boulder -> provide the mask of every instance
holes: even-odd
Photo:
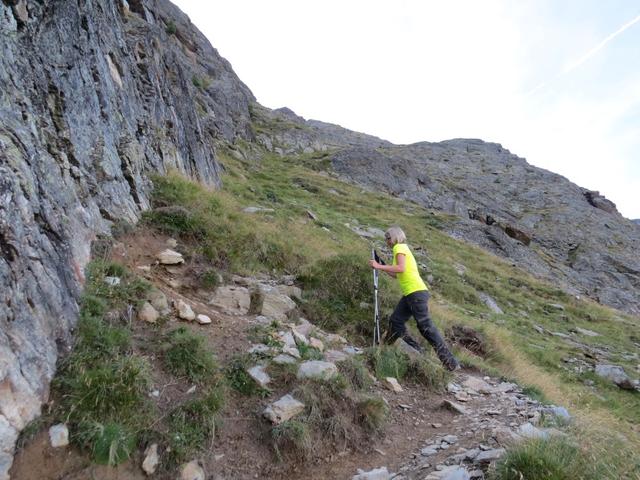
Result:
[[[231,285],[223,286],[217,288],[213,296],[209,302],[209,304],[219,308],[230,314],[245,315],[248,313],[251,303],[251,296],[249,291],[246,287]]]
[[[182,254],[170,249],[166,249],[158,254],[157,258],[160,263],[164,265],[169,265],[184,264],[184,259]]]
[[[292,418],[304,411],[305,405],[294,398],[289,393],[270,405],[264,410],[263,415],[274,424],[279,424]]]
[[[138,312],[138,319],[150,323],[156,323],[159,316],[159,314],[155,308],[148,302],[144,302],[142,306]]]
[[[55,448],[67,446],[69,443],[69,434],[68,427],[64,424],[57,424],[50,427],[49,432],[49,436],[51,447]]]
[[[326,380],[331,378],[338,374],[338,370],[334,363],[323,361],[314,360],[310,361],[307,361],[300,364],[297,375],[298,380],[307,378],[314,379],[321,379]]]

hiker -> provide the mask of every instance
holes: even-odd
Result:
[[[419,331],[433,347],[439,359],[448,370],[455,370],[459,368],[459,364],[448,348],[438,330],[431,320],[428,308],[429,293],[426,285],[420,276],[415,259],[406,243],[406,234],[398,227],[391,227],[385,233],[385,240],[388,246],[393,249],[393,260],[392,265],[384,265],[374,260],[369,261],[371,267],[384,272],[393,277],[398,279],[403,296],[399,302],[389,320],[390,328],[385,337],[385,343],[393,344],[399,337],[419,352],[423,352],[423,348],[408,334],[405,324],[412,314],[415,318]]]

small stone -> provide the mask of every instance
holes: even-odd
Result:
[[[57,424],[50,427],[49,432],[50,443],[53,448],[63,447],[69,445],[69,432],[67,426],[64,424]]]
[[[136,267],[136,268],[146,273],[152,272],[151,271],[151,266],[149,265],[140,265]]]
[[[158,254],[157,258],[161,264],[166,265],[172,265],[185,263],[182,254],[181,254],[170,249],[166,249]]]
[[[296,358],[286,354],[280,354],[272,359],[273,362],[280,365],[292,364],[296,364],[297,362]]]
[[[169,310],[169,304],[166,296],[160,289],[154,288],[147,294],[147,298],[149,302],[158,312],[163,313],[167,313]]]
[[[264,388],[270,383],[271,379],[265,370],[265,366],[257,365],[247,370],[247,372],[254,380],[257,383]]]
[[[159,456],[157,450],[159,446],[155,443],[147,448],[145,452],[145,458],[142,465],[142,468],[147,475],[151,475],[154,474],[159,463]]]
[[[302,359],[298,349],[295,347],[283,346],[282,351],[283,353],[294,357],[298,359]]]
[[[454,412],[455,413],[462,414],[464,415],[468,413],[466,409],[461,405],[454,402],[448,400],[444,400],[441,405],[441,406],[450,410]]]
[[[393,392],[398,393],[402,392],[403,390],[396,378],[392,377],[385,377],[383,381],[383,385]]]
[[[327,380],[338,374],[337,366],[334,363],[315,360],[303,362],[298,369],[297,378],[302,379],[308,378],[323,379]]]
[[[196,317],[197,322],[202,325],[209,324],[213,323],[212,322],[211,318],[209,316],[202,314],[198,314]]]
[[[386,467],[382,467],[368,471],[365,471],[361,469],[356,470],[358,473],[352,477],[352,480],[389,480],[391,477]]]
[[[149,302],[145,302],[140,309],[138,313],[138,319],[150,323],[156,323],[159,316],[159,314],[153,306]]]
[[[292,332],[296,345],[309,345],[309,341],[305,336],[294,329]]]
[[[166,244],[169,248],[173,249],[177,247],[178,243],[176,239],[172,238],[170,238],[166,240]]]
[[[266,212],[264,213],[274,212],[274,209],[270,208],[260,207],[255,206],[251,206],[243,209],[243,212],[253,214],[253,213]]]
[[[422,456],[430,456],[434,455],[438,453],[438,451],[436,448],[430,447],[425,447],[420,452]]]
[[[331,362],[335,363],[346,360],[348,359],[348,355],[343,352],[336,350],[330,350],[326,352],[325,351],[324,356],[325,360]]]
[[[120,285],[121,281],[122,280],[118,277],[112,276],[106,276],[105,278],[104,276],[104,281],[107,285],[112,286],[116,286]]]
[[[179,318],[190,321],[195,320],[196,316],[192,309],[190,305],[186,304],[183,300],[179,300],[177,305],[178,315]]]
[[[197,386],[195,385],[191,386],[186,392],[186,394],[191,394],[195,392],[197,388]]]
[[[247,351],[248,353],[253,354],[267,354],[271,351],[270,347],[264,344],[257,344],[250,347]]]
[[[489,463],[500,458],[505,454],[506,450],[502,448],[497,449],[492,449],[484,451],[478,454],[474,459],[474,463]]]
[[[269,406],[264,410],[263,415],[274,424],[279,424],[292,418],[305,410],[305,405],[294,398],[289,394],[287,394]]]
[[[442,424],[438,423],[433,423],[430,425],[434,428],[441,428],[442,426]]]
[[[160,395],[160,391],[156,389],[157,390],[154,390],[149,394],[153,397],[158,398]]]
[[[309,341],[309,345],[314,348],[322,352],[324,349],[324,345],[322,341],[314,337],[310,337]]]
[[[205,480],[205,473],[203,469],[196,460],[195,460],[183,465],[180,470],[180,480]]]
[[[443,441],[447,442],[449,444],[454,444],[458,442],[458,437],[455,435],[445,435],[447,436],[443,437]]]

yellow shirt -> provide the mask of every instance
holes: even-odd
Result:
[[[393,246],[393,261],[392,265],[397,265],[397,254],[404,254],[405,258],[405,269],[403,273],[396,274],[396,278],[398,279],[403,295],[406,296],[417,291],[428,290],[427,286],[421,278],[418,270],[416,261],[408,246],[404,244],[397,244]]]

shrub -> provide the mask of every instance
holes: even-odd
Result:
[[[193,333],[185,327],[180,327],[167,334],[164,355],[164,362],[168,371],[174,375],[179,376],[186,376],[190,381],[201,383],[212,377],[216,369],[216,363],[212,353],[206,348],[204,337]]]

